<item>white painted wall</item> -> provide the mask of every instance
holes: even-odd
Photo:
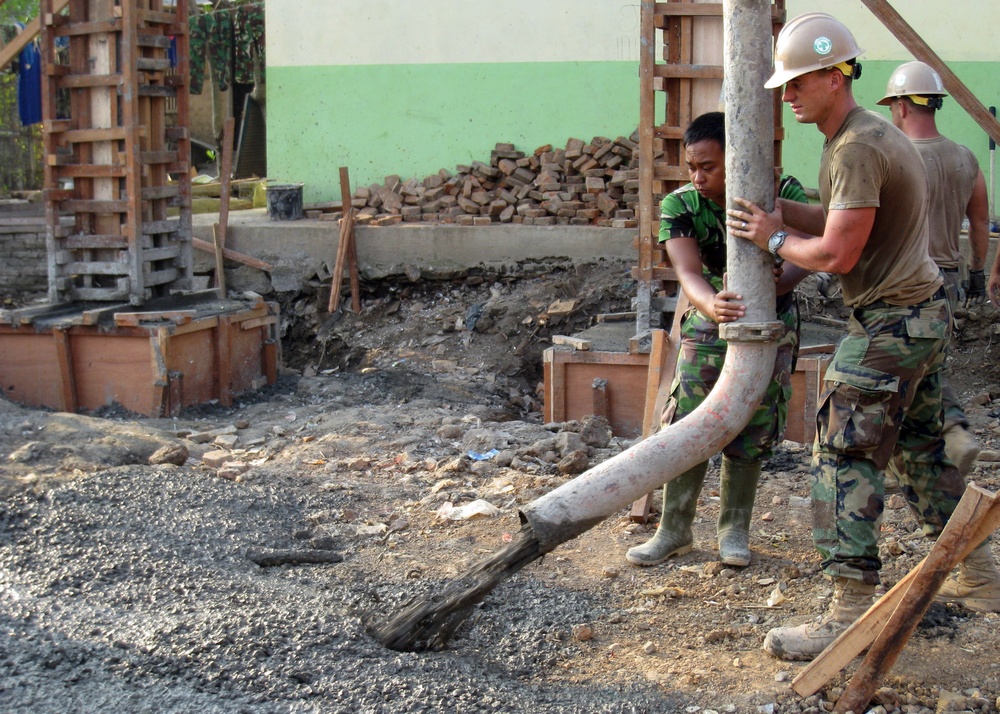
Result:
[[[350,65],[638,60],[640,3],[621,0],[409,0],[272,0],[267,7],[268,65],[279,66]]]

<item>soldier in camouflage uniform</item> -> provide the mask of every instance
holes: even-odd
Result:
[[[816,656],[870,607],[881,568],[878,541],[884,502],[884,470],[892,459],[906,499],[929,537],[938,536],[962,497],[966,485],[954,464],[947,458],[943,436],[942,370],[953,318],[940,274],[928,251],[927,181],[922,159],[908,137],[881,116],[857,106],[851,85],[861,72],[856,59],[862,52],[847,28],[825,13],[808,13],[791,20],[780,33],[775,48],[775,72],[766,87],[785,86],[783,95],[800,123],[815,123],[825,137],[819,180],[821,205],[807,206],[782,200],[770,214],[740,197],[733,201],[744,208],[728,210],[732,233],[804,268],[840,274],[845,304],[854,311],[825,375],[813,454],[813,534],[824,572],[834,580],[834,595],[827,613],[812,623],[771,629],[763,647],[777,658],[806,661]],[[958,576],[951,576],[941,590],[968,607],[1000,610],[1000,577],[987,548],[970,569],[970,555]],[[800,231],[793,236],[781,229],[787,224]]]
[[[989,241],[989,207],[985,178],[972,151],[942,135],[936,127],[936,113],[942,106],[946,93],[940,76],[924,62],[914,61],[899,66],[889,78],[886,94],[877,104],[890,107],[892,122],[910,138],[924,160],[930,188],[928,208],[930,254],[943,273],[946,294],[953,311],[959,306],[961,291],[960,269],[964,261],[960,246],[963,219],[969,219],[968,240],[970,248],[969,281],[965,296],[966,305],[984,302],[986,281],[984,270]],[[971,471],[980,450],[979,444],[969,429],[969,424],[959,399],[946,380],[943,387],[944,433],[947,454],[964,476]]]
[[[685,157],[692,182],[667,195],[662,201],[660,235],[685,294],[692,305],[683,317],[677,370],[670,397],[661,418],[666,426],[688,415],[700,405],[719,379],[728,346],[720,337],[718,323],[735,320],[744,313],[741,297],[725,289],[726,252],[725,203],[725,126],[722,112],[710,112],[695,119],[684,133]],[[792,269],[779,277],[777,316],[785,325],[770,383],[759,407],[741,433],[723,449],[719,516],[717,525],[720,559],[725,564],[744,567],[750,563],[749,524],[762,462],[770,455],[772,447],[782,439],[790,396],[793,355],[798,343],[797,318],[792,290],[806,272]],[[707,469],[707,460],[665,484],[660,522],[653,539],[628,551],[625,558],[634,565],[651,566],[693,550],[692,522]],[[791,176],[780,177],[778,194],[791,201],[807,201],[802,185]]]

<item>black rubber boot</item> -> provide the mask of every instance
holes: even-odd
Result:
[[[719,548],[719,557],[722,563],[733,566],[744,567],[750,564],[749,530],[754,502],[761,469],[761,461],[746,462],[733,460],[723,456],[720,480],[720,491],[721,501],[717,529]]]
[[[640,566],[651,566],[659,564],[674,556],[684,555],[693,549],[693,536],[691,528],[696,512],[698,498],[701,491],[708,465],[707,461],[688,470],[665,484],[663,488],[663,499],[659,525],[653,537],[644,544],[630,548],[626,554],[626,559],[629,563]]]

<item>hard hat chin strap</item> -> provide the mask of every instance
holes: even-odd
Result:
[[[854,79],[860,79],[862,72],[862,66],[860,62],[854,61],[843,61],[832,66],[838,69],[847,77]]]
[[[936,110],[941,109],[943,105],[943,101],[942,97],[938,96],[906,95],[913,103],[919,105],[931,108]]]

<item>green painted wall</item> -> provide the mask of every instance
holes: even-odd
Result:
[[[639,110],[637,64],[629,62],[550,62],[526,64],[422,64],[268,68],[268,171],[273,180],[305,181],[304,200],[310,202],[339,198],[339,166],[349,166],[353,187],[381,183],[388,172],[418,178],[476,160],[488,162],[496,142],[514,143],[518,149],[529,153],[547,143],[562,147],[570,136],[588,141],[595,136],[627,136],[637,129]]]
[[[785,104],[783,120],[786,128],[786,139],[783,145],[783,162],[785,171],[793,174],[807,186],[816,187],[823,137],[814,125],[798,125]],[[974,151],[990,187],[988,136],[955,100],[949,98],[938,113],[937,122],[939,131],[958,143],[964,144]],[[974,62],[950,62],[948,66],[985,106],[1000,106],[1000,72],[996,63]],[[862,56],[863,74],[854,84],[854,94],[859,103],[868,108],[878,111],[889,118],[889,107],[877,107],[876,102],[884,96],[888,78],[897,66],[910,58],[898,61],[866,61]]]

